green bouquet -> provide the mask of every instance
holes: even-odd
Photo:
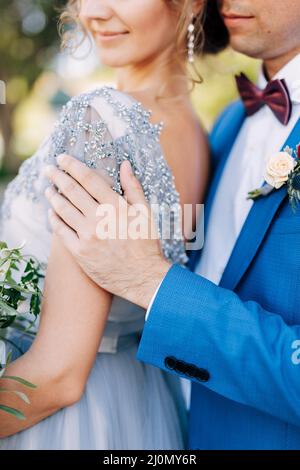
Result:
[[[3,379],[10,380],[23,385],[29,388],[37,388],[22,378],[4,375],[11,358],[11,354],[5,355],[6,344],[11,342],[7,336],[8,328],[17,328],[25,333],[32,334],[31,329],[37,318],[40,312],[41,306],[42,292],[39,286],[40,279],[44,277],[44,266],[31,256],[22,255],[22,250],[24,245],[18,248],[9,249],[6,243],[0,241],[0,394],[5,392],[13,393],[17,395],[20,399],[29,404],[29,399],[25,394],[17,390],[9,390],[1,386]],[[2,405],[0,399],[0,410],[10,414],[19,419],[25,419],[24,415],[16,409]],[[20,308],[26,302],[28,309],[29,317],[20,313]]]

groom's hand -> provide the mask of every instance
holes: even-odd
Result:
[[[49,211],[49,218],[53,230],[61,239],[66,248],[70,251],[85,273],[97,284],[111,293],[124,298],[143,307],[147,308],[156,289],[170,268],[170,264],[166,261],[162,255],[153,216],[144,196],[143,191],[138,181],[133,174],[129,162],[124,162],[121,167],[121,184],[124,191],[125,199],[117,194],[102,177],[82,163],[67,155],[58,156],[59,169],[54,166],[47,167],[46,174],[58,190],[53,187],[47,188],[46,195],[54,209]]]

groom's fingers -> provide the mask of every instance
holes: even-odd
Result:
[[[68,155],[64,154],[59,156],[57,159],[58,164],[61,169],[65,171],[85,189],[97,202],[105,204],[112,204],[117,206],[121,198],[109,185],[104,179],[93,170],[89,168],[83,163]],[[65,195],[69,198],[68,194]]]
[[[48,213],[49,222],[52,228],[53,233],[57,235],[61,240],[64,245],[70,253],[74,254],[78,251],[80,244],[79,239],[75,232],[64,223],[56,214],[51,208]]]
[[[131,165],[129,161],[124,161],[121,166],[120,173],[120,177],[121,185],[128,203],[132,205],[136,204],[140,204],[144,205],[148,208],[148,204],[144,194],[142,186],[133,173]]]
[[[87,215],[91,213],[95,214],[97,208],[97,204],[94,200],[72,177],[60,170],[54,166],[49,166],[45,168],[45,173],[49,180],[58,188],[59,192],[69,199],[70,202],[76,207],[84,214]]]
[[[85,217],[82,213],[69,202],[65,197],[61,195],[52,187],[48,187],[45,192],[45,194],[55,212],[67,225],[78,233],[84,225]]]

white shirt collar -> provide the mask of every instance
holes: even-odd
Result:
[[[298,54],[289,62],[275,75],[273,79],[285,79],[285,81],[289,90],[291,99],[294,104],[300,104],[300,54]],[[258,86],[261,88],[265,88],[267,81],[263,69],[261,70],[258,81]]]

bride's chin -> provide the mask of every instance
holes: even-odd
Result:
[[[123,59],[119,57],[113,57],[112,53],[103,54],[102,50],[98,52],[98,57],[100,62],[102,66],[104,66],[117,69],[120,68],[128,66],[132,62],[125,61],[123,57]]]

